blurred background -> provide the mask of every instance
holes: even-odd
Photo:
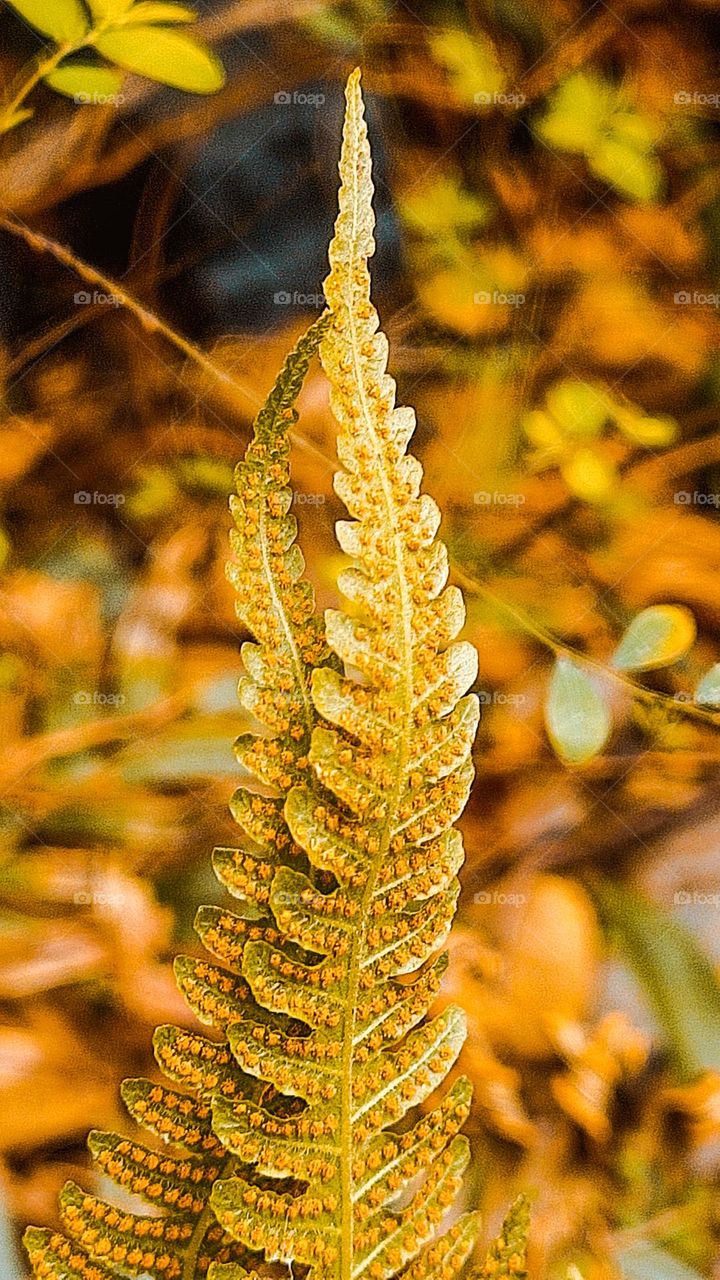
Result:
[[[39,85],[30,99],[36,114],[0,140],[0,494],[0,1201],[0,1271],[10,1280],[28,1275],[16,1241],[24,1222],[56,1223],[56,1193],[67,1176],[87,1181],[86,1129],[123,1127],[118,1080],[153,1071],[149,1038],[157,1022],[193,1023],[172,982],[172,955],[198,946],[190,928],[197,903],[221,900],[208,860],[212,846],[236,840],[227,802],[239,779],[230,744],[244,726],[236,701],[240,636],[225,575],[232,469],[248,441],[251,421],[293,339],[318,315],[335,206],[344,77],[361,63],[375,163],[378,242],[373,281],[401,399],[418,409],[416,444],[468,606],[467,635],[479,648],[483,720],[476,751],[477,783],[463,824],[467,857],[446,993],[469,1009],[470,1035],[462,1064],[475,1083],[469,1199],[483,1208],[488,1237],[517,1190],[533,1197],[532,1280],[688,1280],[719,1276],[720,1060],[720,816],[718,812],[720,560],[719,307],[720,107],[719,0],[478,1],[204,0],[195,29],[223,59],[228,79],[219,93],[198,97],[129,75],[117,102],[80,106]],[[300,536],[322,607],[334,598],[334,430],[319,369],[309,374],[293,446]],[[9,85],[37,53],[42,37],[3,4],[0,62]],[[29,227],[99,270],[97,279],[27,239]],[[139,305],[122,306],[112,281]]]

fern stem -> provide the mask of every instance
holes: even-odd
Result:
[[[192,1238],[187,1248],[183,1263],[182,1280],[196,1280],[196,1266],[198,1254],[208,1229],[217,1221],[209,1201],[197,1220]],[[220,1170],[220,1177],[228,1176],[232,1171],[236,1159],[230,1155],[223,1163]]]

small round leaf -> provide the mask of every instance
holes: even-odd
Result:
[[[101,104],[106,100],[114,98],[118,93],[123,80],[123,72],[115,68],[86,64],[74,63],[60,66],[44,78],[45,82],[54,90],[80,103]]]
[[[582,764],[598,754],[606,744],[612,727],[611,716],[604,698],[596,683],[588,673],[569,658],[559,657],[556,662],[550,682],[545,707],[545,722],[550,741],[560,758],[570,764]]]
[[[694,701],[699,704],[715,708],[720,708],[720,663],[715,663],[703,676],[694,692]]]
[[[546,402],[547,409],[569,435],[590,437],[598,435],[609,416],[610,408],[608,396],[601,390],[591,384],[577,379],[567,378],[555,383],[548,392]]]
[[[561,468],[562,475],[571,492],[579,499],[593,503],[607,502],[612,495],[617,478],[614,466],[604,455],[597,450],[584,446],[577,449]]]
[[[671,665],[683,657],[694,642],[696,634],[696,624],[692,614],[686,607],[674,605],[656,605],[645,609],[633,619],[622,638],[612,658],[613,667],[622,670],[647,671]]]

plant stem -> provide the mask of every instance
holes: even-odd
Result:
[[[39,58],[33,72],[21,86],[15,96],[4,108],[0,114],[0,134],[7,132],[12,128],[16,117],[25,100],[40,81],[56,67],[64,57],[82,47],[85,39],[79,44],[67,42],[57,46],[48,56]]]
[[[156,314],[143,306],[119,284],[77,256],[69,249],[55,241],[33,230],[6,214],[0,212],[0,226],[22,239],[36,251],[47,252],[79,275],[83,280],[99,289],[117,305],[122,306],[136,316],[146,330],[160,334],[186,357],[199,366],[215,380],[243,396],[252,406],[254,412],[259,407],[260,401],[257,394],[244,386],[234,377],[219,366],[208,355],[165,322]]]
[[[678,712],[716,728],[720,726],[719,712],[706,709],[691,702],[680,701],[659,691],[648,689],[637,683],[626,673],[595,659],[567,644],[558,640],[523,612],[455,565],[453,573],[459,584],[472,594],[483,596],[514,619],[519,626],[557,657],[566,656],[583,666],[591,667],[604,676],[627,687],[637,700],[661,705],[668,711]]]

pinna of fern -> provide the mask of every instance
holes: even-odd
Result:
[[[174,1087],[127,1081],[124,1094],[134,1117],[178,1150],[172,1157],[115,1135],[97,1135],[90,1141],[103,1172],[153,1205],[152,1218],[128,1213],[70,1186],[60,1200],[70,1239],[32,1229],[26,1238],[36,1276],[96,1280],[128,1273],[177,1280],[244,1280],[247,1265],[284,1264],[314,1280],[447,1280],[463,1267],[479,1228],[475,1212],[460,1213],[443,1233],[442,1223],[460,1191],[469,1145],[459,1131],[469,1111],[470,1083],[458,1078],[432,1110],[396,1127],[446,1079],[464,1040],[464,1017],[455,1007],[429,1017],[446,962],[440,950],[453,918],[464,851],[454,823],[464,806],[472,779],[471,750],[478,719],[477,698],[467,692],[476,675],[475,651],[455,638],[465,619],[460,591],[447,585],[447,553],[435,537],[440,517],[434,501],[420,492],[422,468],[405,450],[415,426],[412,409],[395,407],[395,384],[386,372],[387,344],[370,299],[368,260],[374,250],[370,155],[357,71],[349,78],[342,152],[340,202],[325,290],[329,309],[293,351],[255,424],[254,438],[238,471],[231,576],[238,593],[238,614],[255,638],[244,646],[240,698],[262,729],[237,741],[237,755],[255,781],[235,796],[232,809],[245,837],[240,848],[215,851],[216,874],[240,903],[238,911],[201,907],[196,928],[215,962],[181,957],[176,967],[178,983],[198,1017],[220,1035],[213,1040],[176,1028],[159,1028],[155,1042],[157,1060]],[[288,432],[299,387],[318,343],[339,428],[337,492],[352,518],[337,525],[338,542],[353,563],[338,579],[349,606],[317,618],[290,508]],[[520,1274],[522,1250],[512,1254],[513,1273]]]
[[[198,911],[197,928],[207,947],[227,968],[183,956],[176,963],[177,982],[199,1018],[223,1036],[212,1040],[178,1027],[159,1027],[153,1040],[157,1061],[171,1086],[142,1079],[125,1081],[121,1090],[127,1109],[136,1122],[161,1140],[154,1149],[118,1134],[92,1133],[88,1143],[100,1172],[124,1190],[148,1202],[152,1217],[116,1206],[68,1182],[60,1195],[60,1211],[68,1235],[31,1227],[24,1237],[34,1274],[43,1280],[106,1280],[130,1274],[161,1280],[199,1280],[215,1267],[237,1268],[249,1259],[248,1251],[221,1228],[210,1207],[209,1196],[216,1179],[238,1163],[212,1131],[212,1098],[266,1100],[273,1091],[253,1076],[245,1075],[231,1053],[225,1033],[230,1026],[251,1016],[257,1025],[268,1015],[254,1000],[238,969],[246,940],[278,939],[277,930],[261,919],[275,867],[298,854],[282,818],[282,802],[241,791],[233,802],[234,814],[248,836],[248,850],[216,850],[218,875],[231,891],[243,897],[243,916],[209,906]],[[236,750],[258,777],[267,778],[271,756],[295,779],[298,760],[308,751],[310,724],[302,719],[301,708],[309,706],[309,671],[331,659],[303,572],[290,506],[288,429],[296,417],[293,407],[326,320],[320,319],[291,352],[254,425],[253,440],[236,472],[237,496],[230,501],[237,525],[232,543],[237,557],[228,570],[238,590],[238,614],[260,641],[243,649],[246,668],[255,674],[240,683],[243,704],[267,726],[267,736],[239,740]]]

